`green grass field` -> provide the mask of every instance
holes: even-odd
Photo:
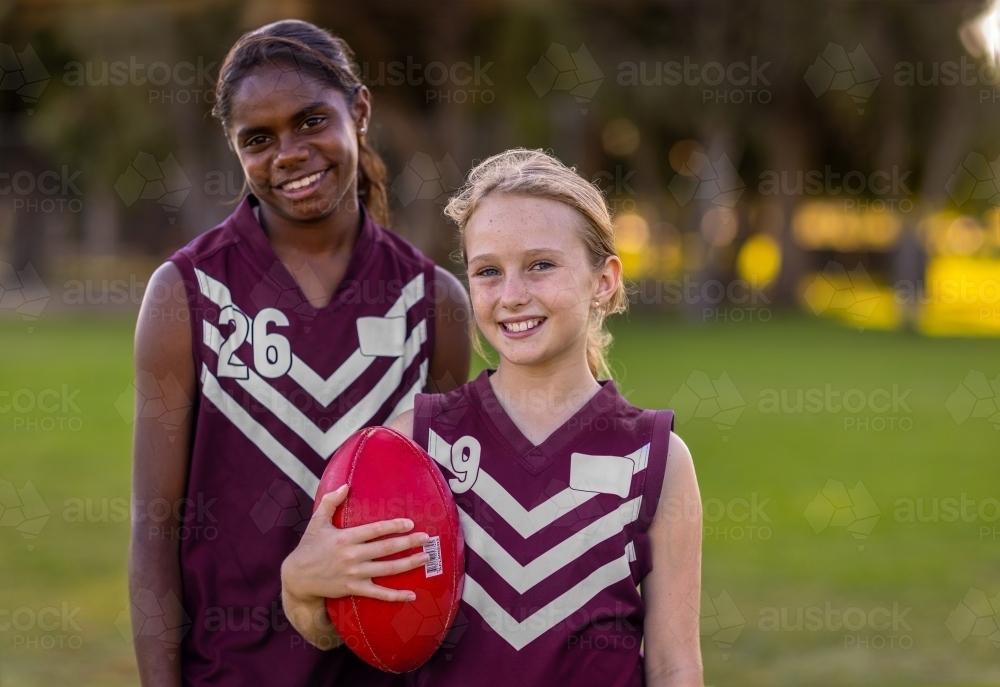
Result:
[[[980,412],[993,401],[985,397],[973,415],[955,391],[972,370],[994,380],[1000,371],[996,340],[945,340],[848,328],[787,313],[769,321],[693,327],[674,319],[633,319],[616,323],[614,357],[621,390],[636,404],[678,410],[676,430],[689,444],[695,459],[706,510],[703,585],[712,605],[703,605],[703,648],[707,685],[967,685],[1000,683],[1000,650],[988,637],[1000,620],[1000,495],[1000,432]],[[128,603],[125,571],[128,525],[118,514],[129,493],[130,429],[115,404],[131,382],[132,319],[65,319],[45,314],[29,331],[21,320],[0,319],[0,498],[30,481],[50,514],[35,539],[18,532],[16,508],[0,517],[0,685],[137,685],[132,649],[115,622]],[[819,412],[795,411],[797,393],[826,396],[828,387],[840,397]],[[784,390],[787,404],[767,405]],[[837,408],[844,394],[852,411]],[[983,599],[996,597],[994,612]]]

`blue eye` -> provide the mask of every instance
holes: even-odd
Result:
[[[488,267],[483,269],[476,273],[476,276],[491,277],[496,276],[500,274],[499,270],[493,267]]]
[[[532,265],[532,269],[546,270],[551,268],[555,266],[553,263],[545,261],[539,261]]]

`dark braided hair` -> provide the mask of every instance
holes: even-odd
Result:
[[[240,81],[254,68],[269,64],[288,65],[303,71],[344,93],[352,107],[362,86],[353,52],[344,40],[310,23],[298,20],[284,20],[267,25],[243,35],[230,50],[221,67],[215,91],[216,100],[211,113],[222,122],[223,128],[228,130],[232,112],[232,97]],[[375,220],[382,225],[388,225],[388,204],[386,190],[387,169],[380,156],[367,142],[365,134],[358,132],[358,194]]]

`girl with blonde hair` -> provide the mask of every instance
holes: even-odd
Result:
[[[408,678],[412,684],[439,687],[567,684],[575,686],[703,685],[698,633],[701,537],[700,499],[690,451],[672,430],[673,412],[636,409],[608,378],[606,316],[626,310],[627,302],[611,218],[600,190],[544,151],[516,149],[492,157],[477,165],[444,212],[457,223],[478,331],[500,356],[498,366],[450,393],[417,395],[414,408],[388,424],[416,440],[439,463],[458,504],[466,545],[466,570],[461,613],[441,651]],[[320,616],[323,598],[353,594],[348,577],[354,566],[341,553],[340,537],[329,516],[347,495],[344,489],[326,496],[297,550],[286,559],[283,578],[286,609],[301,633],[315,645],[329,644],[335,632],[311,620]],[[427,561],[423,553],[399,563],[413,568]],[[412,598],[401,590],[395,600]]]

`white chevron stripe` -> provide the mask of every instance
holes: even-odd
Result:
[[[220,331],[213,325],[206,320],[202,320],[203,324],[203,343],[218,355],[223,343],[223,338]]]
[[[311,497],[315,497],[319,480],[299,459],[282,445],[237,402],[221,388],[217,380],[209,371],[207,366],[203,364],[201,378],[203,395],[209,400],[256,446],[291,479],[296,483]]]
[[[294,354],[289,376],[325,407],[338,397],[366,371],[376,358],[363,355],[359,347],[330,377],[324,379]],[[399,298],[386,313],[385,318],[404,316],[409,309],[423,298],[424,292],[423,274],[419,274],[404,287]]]
[[[421,363],[420,370],[420,375],[418,379],[414,384],[404,395],[397,404],[387,419],[384,424],[388,424],[399,415],[414,408],[415,395],[423,390],[426,385],[427,374],[429,366],[427,359]]]
[[[466,574],[462,599],[479,613],[492,629],[518,651],[536,639],[552,627],[569,617],[605,588],[630,576],[630,570],[627,556],[623,555],[599,568],[572,588],[519,623],[487,593],[470,575]]]
[[[253,370],[249,370],[248,379],[236,381],[258,401],[298,435],[326,461],[351,434],[366,425],[399,386],[406,368],[413,362],[426,338],[426,320],[422,320],[412,331],[405,344],[403,357],[395,359],[393,364],[362,400],[356,404],[326,431],[322,430],[300,410]],[[209,347],[221,343],[221,334],[211,323],[203,322],[204,341]],[[234,355],[233,362],[240,363],[239,357]],[[427,374],[422,363],[421,376]]]
[[[569,487],[528,511],[493,478],[484,470],[480,468],[471,490],[482,499],[524,538],[528,538],[570,511],[598,495],[594,492],[576,490]],[[428,439],[428,453],[440,464],[446,468],[451,469],[451,445],[438,435],[431,428]],[[633,475],[646,468],[648,461],[649,443],[628,455],[635,465]]]
[[[359,348],[336,370],[327,379],[322,377],[296,355],[292,353],[292,362],[288,375],[324,407],[328,406],[362,375],[376,358],[363,355]],[[401,317],[424,297],[424,278],[421,272],[403,287],[399,297],[386,313],[385,317]],[[195,267],[200,290],[203,295],[221,307],[233,304],[230,289],[224,284]]]
[[[522,594],[587,552],[595,546],[620,532],[638,517],[641,496],[621,504],[618,509],[603,516],[550,549],[523,567],[470,516],[460,508],[459,513],[466,545],[474,551],[517,592]]]
[[[202,294],[221,308],[225,307],[229,305],[233,305],[230,289],[224,284],[198,268],[195,268],[196,277],[198,281],[200,290]]]
[[[363,355],[358,348],[329,378],[324,379],[297,356],[293,354],[292,364],[287,375],[325,407],[338,397],[367,370],[375,358]]]

